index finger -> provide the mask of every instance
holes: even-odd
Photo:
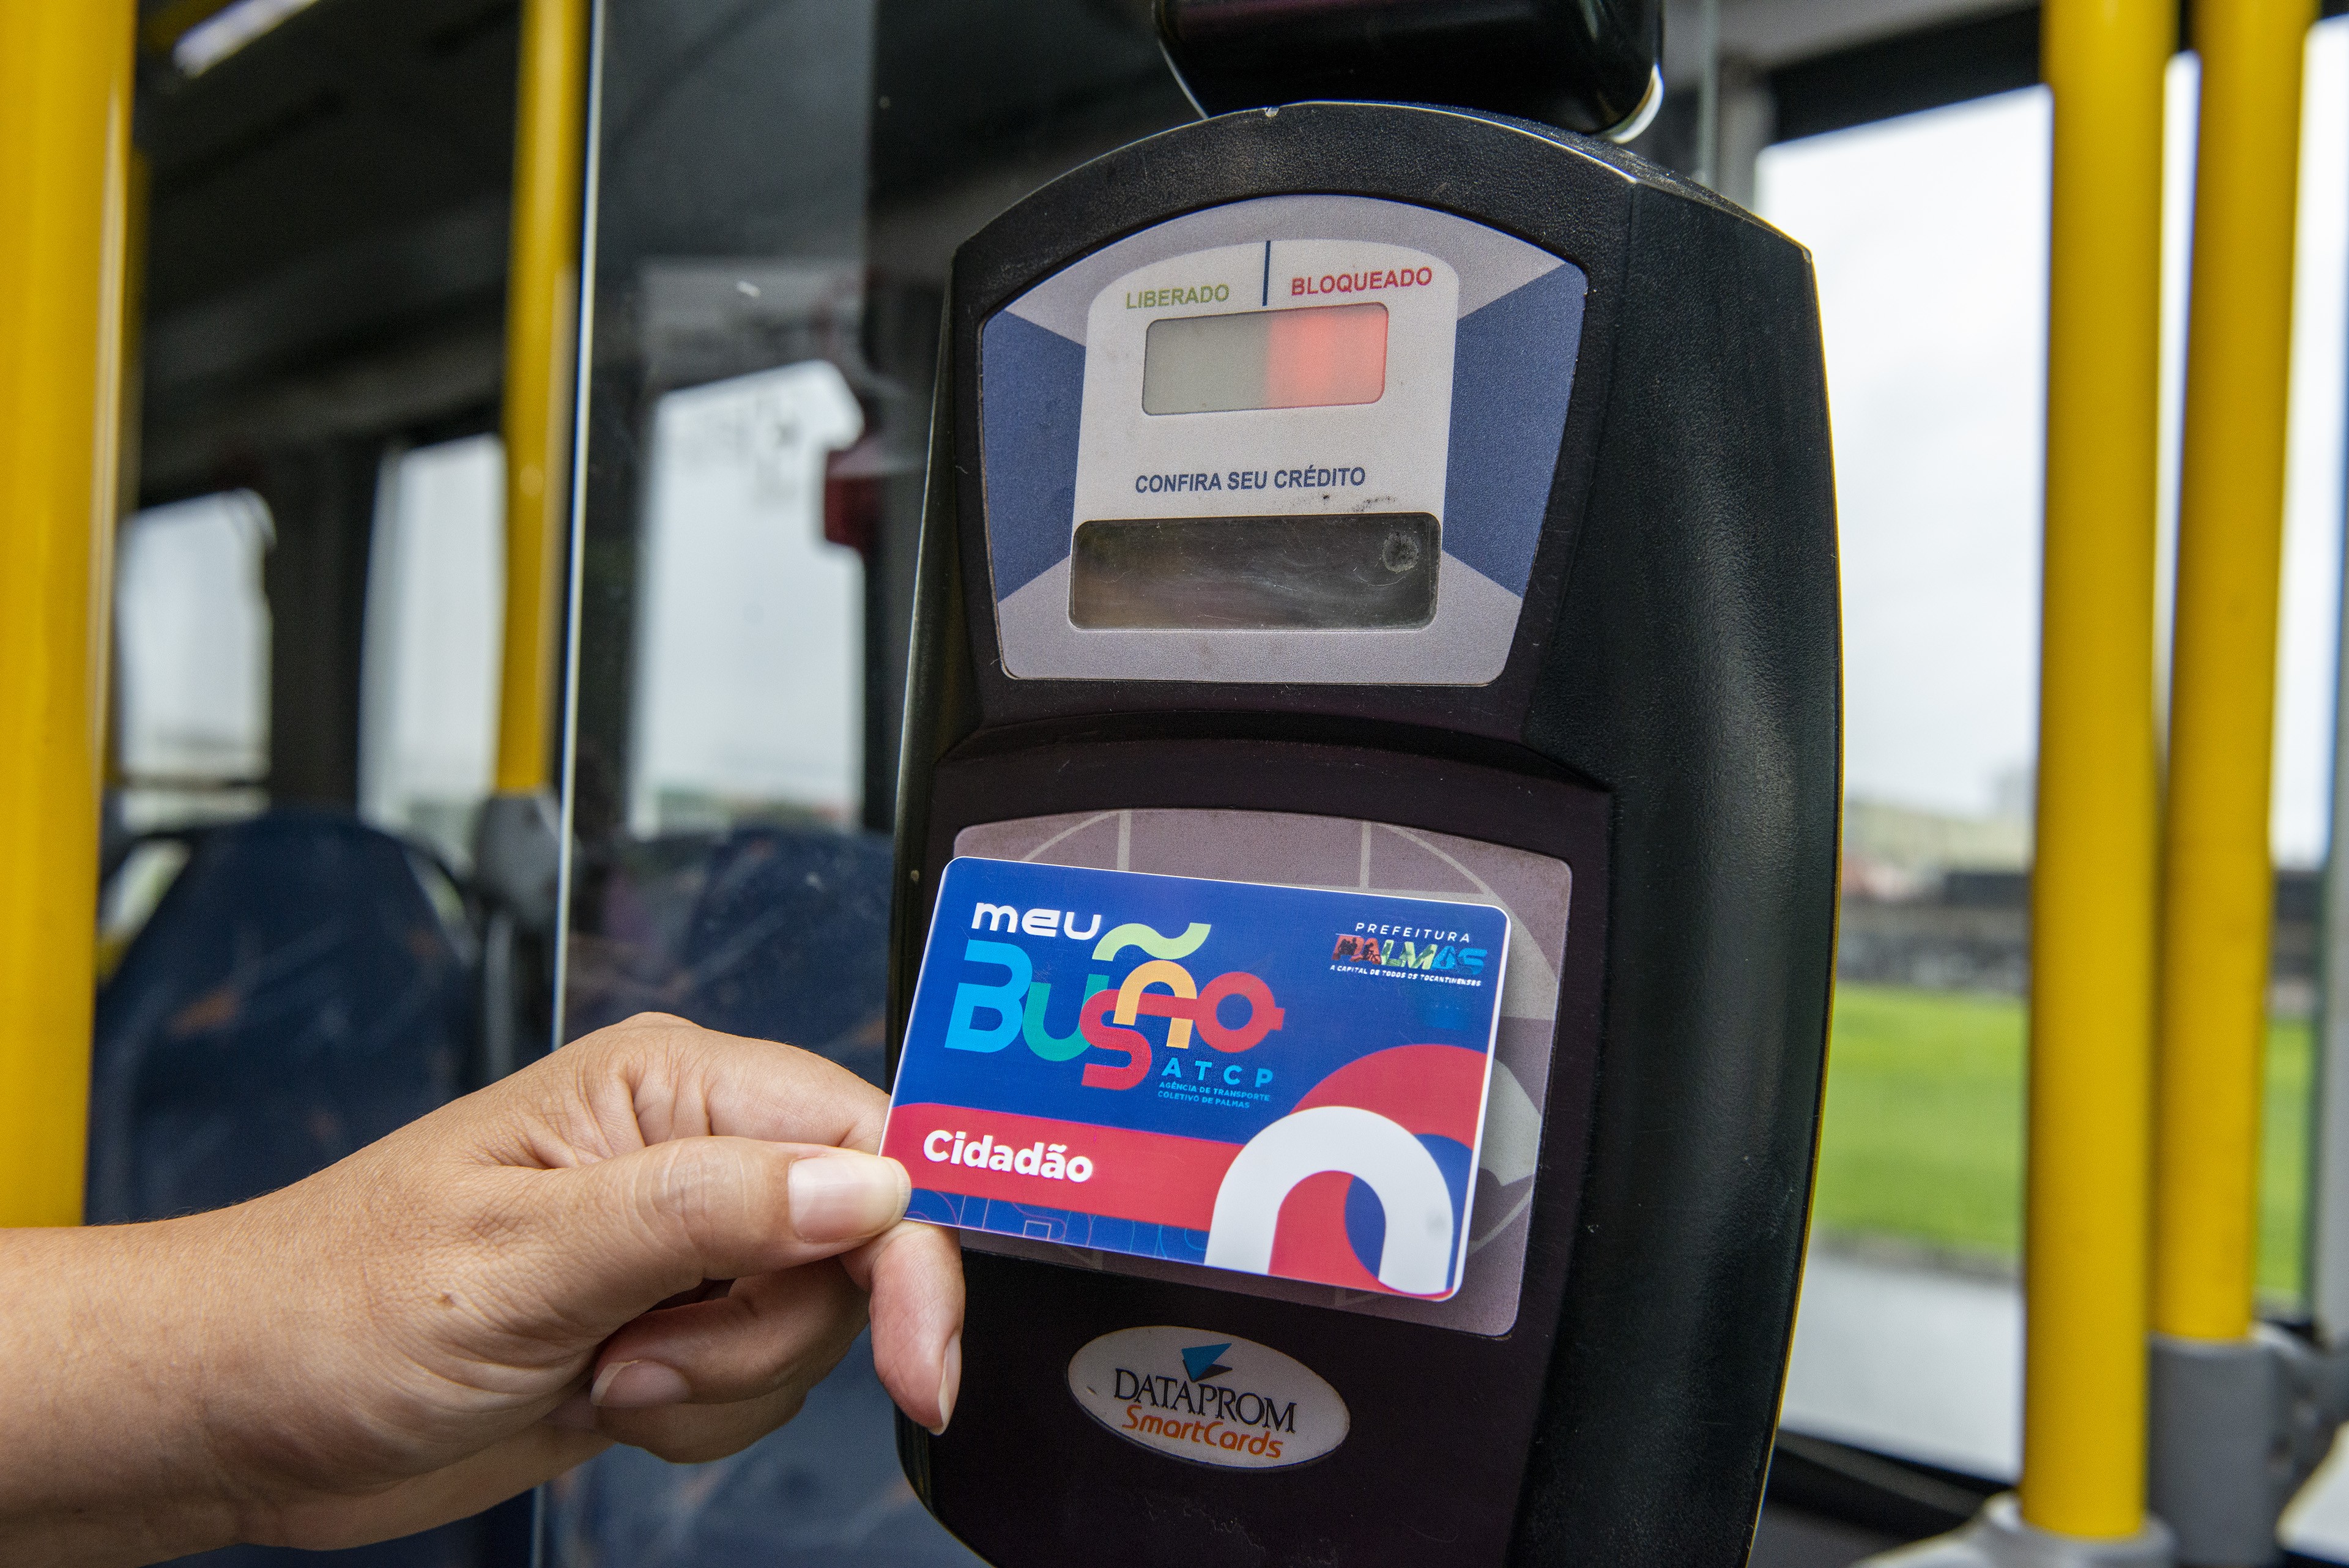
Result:
[[[836,1064],[790,1045],[707,1030],[678,1017],[642,1013],[568,1045],[538,1067],[570,1075],[578,1121],[558,1129],[587,1158],[606,1158],[656,1143],[693,1137],[740,1137],[769,1142],[823,1145],[877,1153],[888,1105],[887,1096]]]

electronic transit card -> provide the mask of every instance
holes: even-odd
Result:
[[[884,1149],[913,1174],[911,1217],[934,1223],[1363,1291],[1444,1300],[1459,1289],[1507,943],[1507,913],[1486,905],[960,857],[946,867],[897,1073]]]

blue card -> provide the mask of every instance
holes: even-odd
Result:
[[[958,1227],[1369,1292],[1444,1300],[1459,1289],[1509,931],[1506,912],[1487,905],[963,857],[946,867],[899,1065],[884,1149],[913,1173],[912,1218]]]

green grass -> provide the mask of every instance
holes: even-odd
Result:
[[[1846,983],[1837,989],[1815,1215],[1823,1231],[1846,1236],[1889,1238],[1933,1250],[1994,1260],[2015,1258],[2021,1239],[2024,1013],[2018,999]],[[2268,1044],[2259,1280],[2261,1294],[2292,1302],[2302,1295],[2302,1234],[2313,1033],[2304,1020],[2271,1023]]]

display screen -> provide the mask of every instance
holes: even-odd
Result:
[[[1377,401],[1383,393],[1389,312],[1382,304],[1364,304],[1159,319],[1147,329],[1143,381],[1143,408],[1151,415],[1364,404]]]
[[[1434,614],[1441,524],[1428,513],[1088,521],[1076,529],[1071,559],[1070,615],[1083,628],[1235,629],[1411,628],[1427,625]]]

